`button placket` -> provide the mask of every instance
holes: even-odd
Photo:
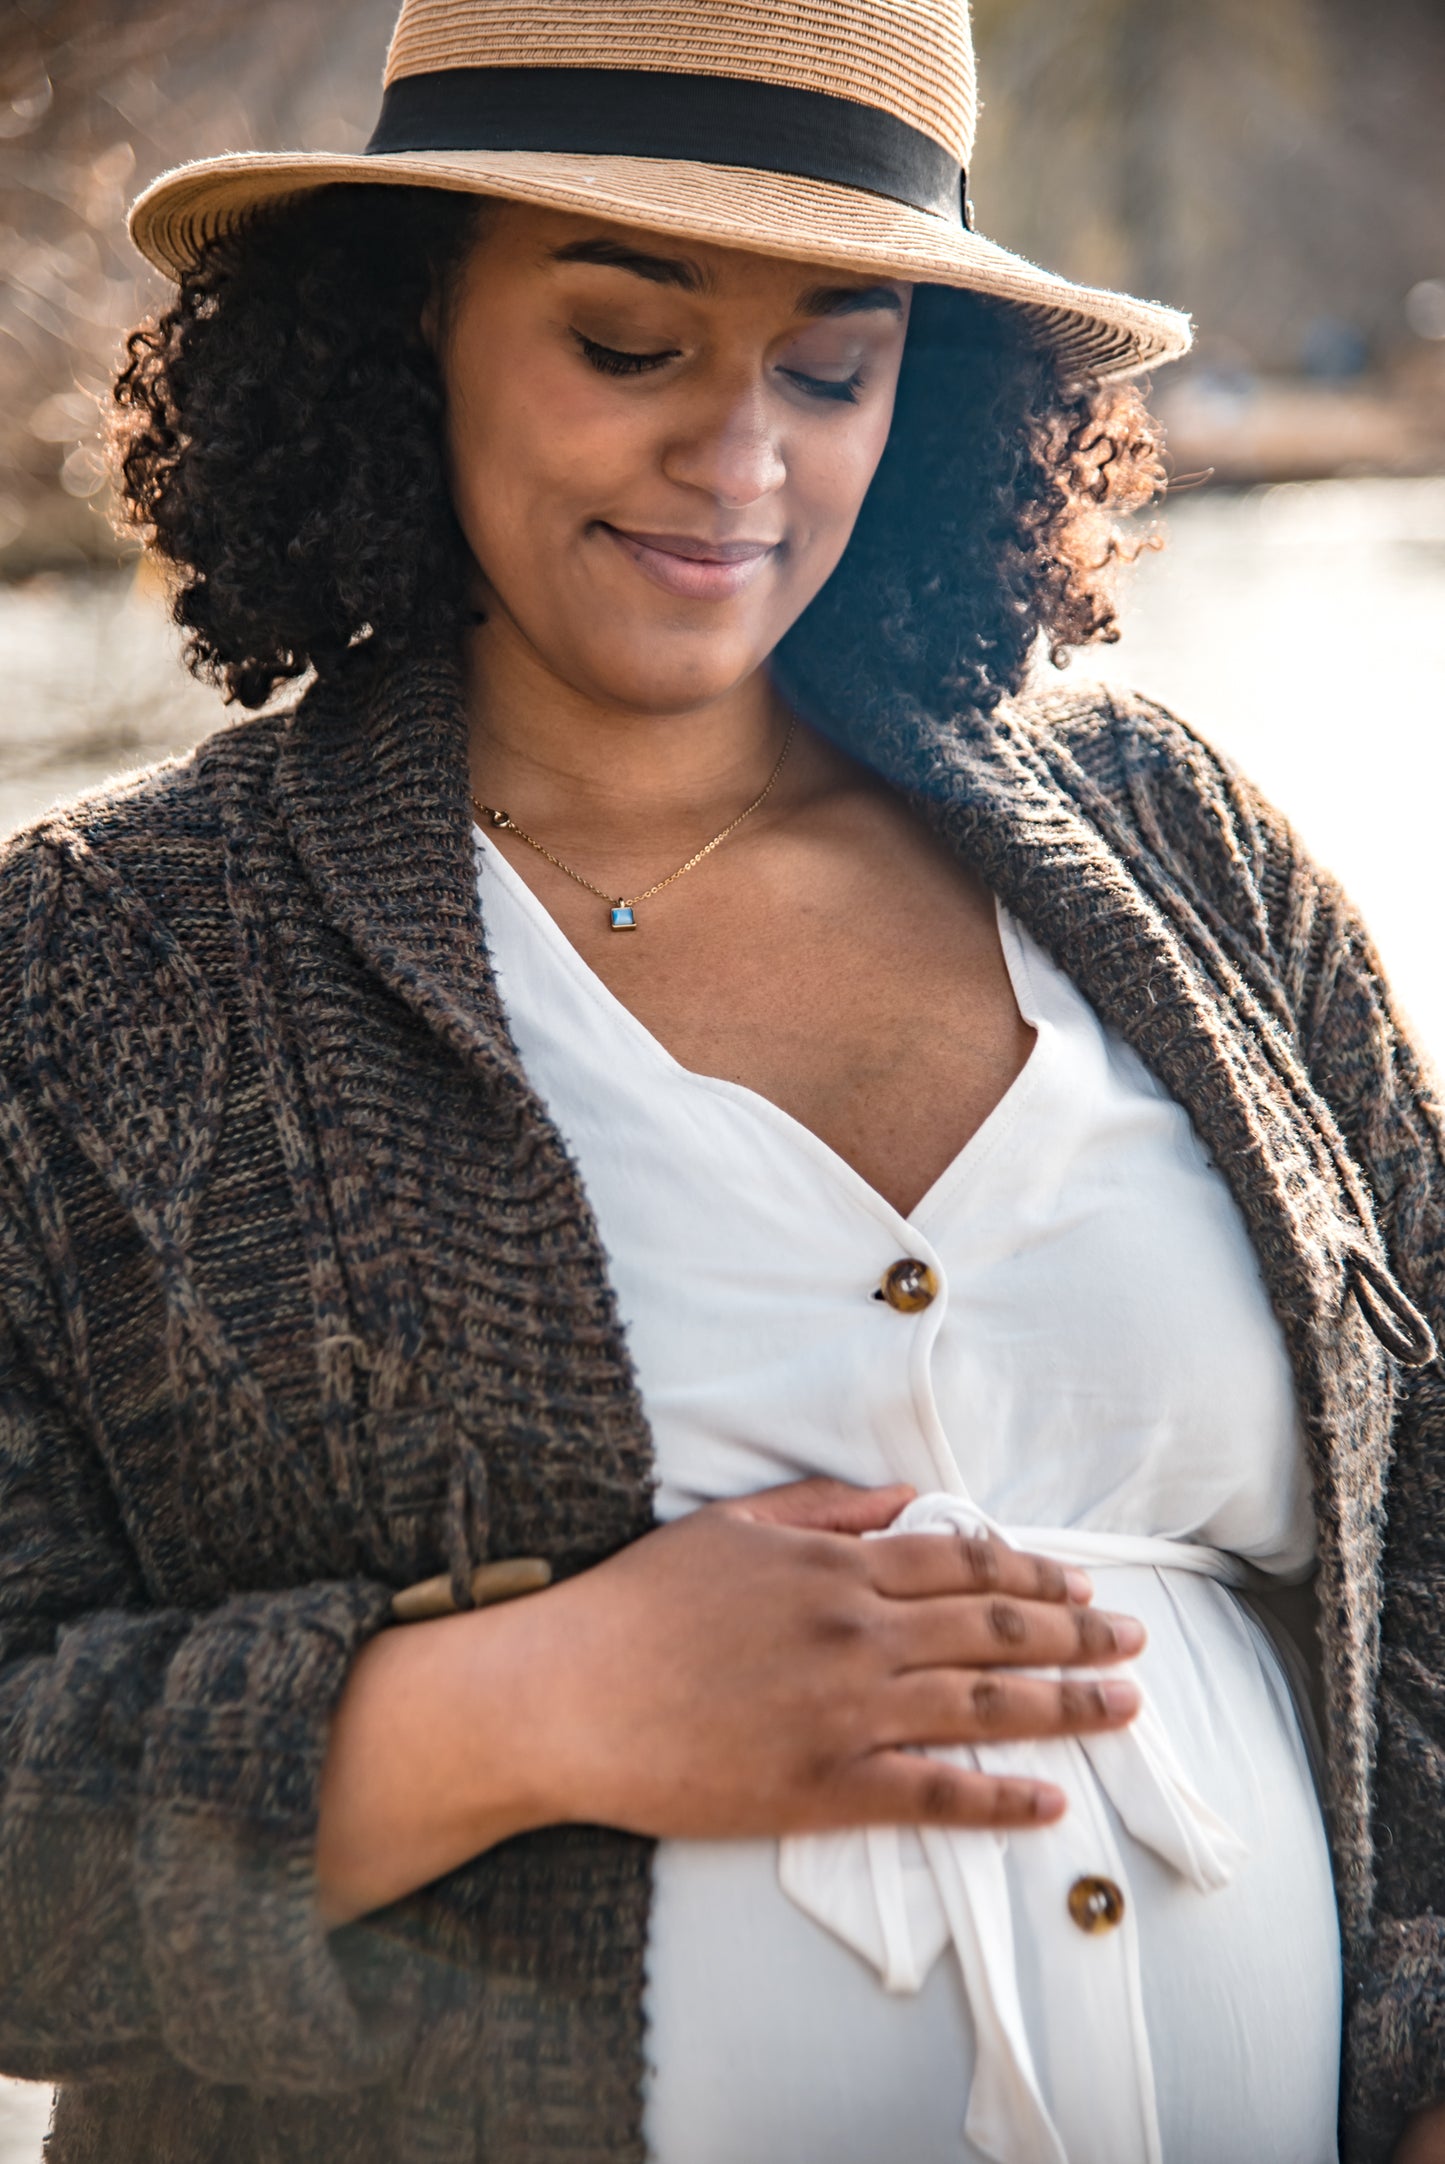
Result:
[[[923,1488],[932,1486],[949,1493],[964,1493],[963,1477],[943,1428],[933,1386],[933,1355],[948,1309],[948,1285],[942,1261],[926,1235],[908,1219],[895,1219],[891,1236],[900,1242],[892,1261],[882,1268],[869,1291],[869,1302],[879,1314],[880,1340],[868,1333],[875,1358],[904,1360],[913,1417],[904,1433],[894,1424],[888,1438],[888,1453],[896,1468],[895,1477]]]
[[[1027,1834],[1011,1847],[1011,1879],[1024,1927],[1045,1947],[1053,2006],[1070,2009],[1067,2022],[1056,2012],[1047,2023],[1041,2065],[1056,2122],[1074,2129],[1069,2164],[1163,2164],[1152,2063],[1143,2010],[1136,1910],[1126,1896],[1127,1876],[1108,1807],[1081,1746],[1075,1738],[1063,1746],[1067,1770],[1057,1762],[1058,1746],[1049,1746],[1030,1769],[1063,1781],[1071,1805],[1063,1819],[1037,1832],[1038,1849],[1024,1848]],[[987,1770],[1005,1771],[1005,1752],[995,1761],[986,1749],[979,1757]]]

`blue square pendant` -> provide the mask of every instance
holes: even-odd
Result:
[[[620,902],[609,909],[610,927],[615,930],[634,929],[636,921],[632,907],[624,902]]]

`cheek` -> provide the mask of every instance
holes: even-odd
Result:
[[[795,448],[790,464],[790,480],[800,506],[805,506],[813,543],[814,560],[808,567],[818,585],[832,571],[850,536],[888,439],[892,400],[885,409],[865,410],[849,416],[845,424],[813,430]]]
[[[881,393],[857,414],[854,427],[847,431],[840,448],[839,490],[850,494],[851,516],[855,519],[885,450],[892,424],[896,389],[896,369],[885,395]]]
[[[453,497],[461,525],[483,569],[555,550],[563,536],[584,521],[612,475],[628,470],[636,455],[613,403],[604,402],[564,356],[536,350],[535,344],[515,353],[498,337],[468,365],[458,356],[448,384],[447,438]]]

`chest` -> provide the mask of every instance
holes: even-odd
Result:
[[[597,1217],[659,1456],[661,1514],[808,1475],[961,1490],[1006,1522],[1079,1523],[1194,1537],[1296,1564],[1310,1551],[1309,1511],[1288,1360],[1241,1216],[1186,1116],[1009,915],[996,918],[1011,991],[1035,1043],[1021,1074],[909,1213],[902,1212],[811,1130],[750,1088],[681,1068],[562,940],[528,891],[484,858],[481,876],[491,948],[522,1059],[572,1150]],[[898,1304],[880,1297],[900,1256],[928,1266],[928,1288]]]
[[[740,838],[730,859],[707,866],[636,910],[636,930],[613,934],[604,908],[516,846],[501,861],[501,871],[533,893],[584,965],[681,1067],[754,1090],[813,1133],[898,1209],[907,1212],[975,1133],[1024,1067],[1034,1034],[1020,1012],[999,940],[993,900],[981,882],[897,807],[862,801],[831,811],[783,837]]]

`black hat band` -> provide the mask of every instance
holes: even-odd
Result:
[[[462,67],[398,77],[386,90],[367,154],[485,151],[552,152],[663,158],[765,170],[872,192],[950,221],[968,223],[965,176],[956,157],[934,139],[888,112],[830,94],[773,82],[660,70],[525,66],[521,67]]]

